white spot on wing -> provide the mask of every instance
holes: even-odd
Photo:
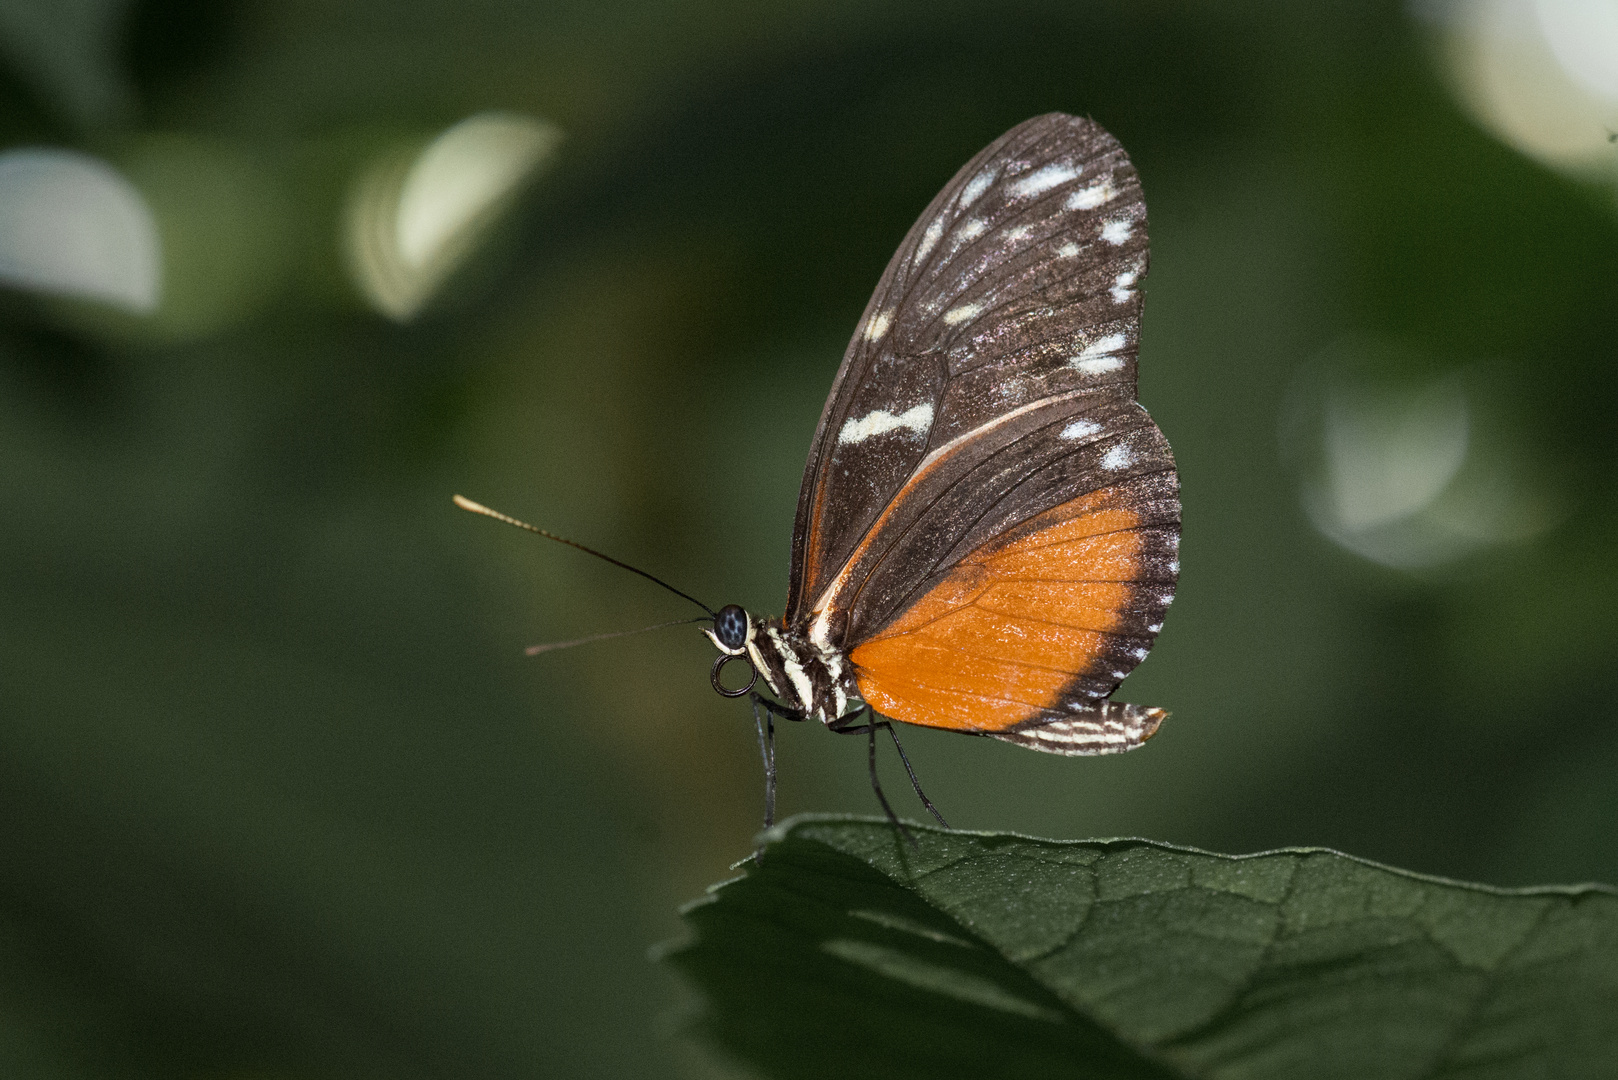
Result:
[[[1011,194],[1019,198],[1036,196],[1077,178],[1081,170],[1073,166],[1053,163],[1045,166],[1011,184]]]
[[[1117,275],[1113,286],[1110,291],[1111,296],[1115,303],[1125,303],[1133,294],[1133,287],[1139,276],[1133,271],[1125,271]]]
[[[980,313],[983,309],[982,304],[968,303],[952,309],[944,314],[942,318],[946,324],[955,325],[972,318]]]
[[[974,218],[964,223],[960,228],[958,234],[962,241],[968,241],[982,235],[987,230],[987,226],[983,220]]]
[[[1109,178],[1074,193],[1067,201],[1066,208],[1073,210],[1093,210],[1114,198],[1117,193]]]
[[[1069,242],[1058,249],[1057,254],[1062,257],[1066,258],[1070,258],[1078,255],[1081,250],[1077,244]]]
[[[936,219],[929,224],[917,249],[914,258],[915,263],[920,263],[930,252],[942,236],[943,232],[943,224],[941,220]]]
[[[905,429],[924,436],[930,429],[934,413],[931,403],[924,403],[897,415],[885,410],[878,409],[861,418],[851,418],[846,421],[838,436],[838,444],[856,444],[872,437],[896,430]]]
[[[1120,444],[1114,446],[1108,450],[1099,463],[1101,468],[1110,471],[1118,471],[1128,467],[1134,460],[1134,456],[1129,447]]]
[[[864,335],[866,340],[874,342],[882,337],[890,327],[892,320],[892,310],[883,310],[874,315],[867,326]]]
[[[1132,234],[1132,223],[1123,219],[1107,222],[1100,231],[1101,238],[1112,245],[1120,245],[1129,240]]]
[[[1097,721],[1087,719],[1079,721],[1058,721],[1047,726],[1032,728],[1016,734],[1033,737],[1043,742],[1081,746],[1092,744],[1114,744],[1132,741],[1128,732],[1097,730],[1093,726]],[[1095,706],[1076,702],[1069,703],[1068,709],[1075,711],[1088,711]]]
[[[992,172],[985,171],[972,179],[962,191],[958,205],[963,209],[976,201],[993,182],[994,176]]]
[[[1118,332],[1103,337],[1089,345],[1069,361],[1070,366],[1085,374],[1104,374],[1121,369],[1124,365],[1124,359],[1114,354],[1126,346],[1127,338],[1124,333]]]
[[[999,414],[975,428],[956,435],[941,445],[935,447],[912,469],[911,477],[925,475],[940,460],[951,454],[960,446],[1008,424],[1036,409],[1078,399],[1094,391],[1086,389],[1077,389],[1027,402]],[[830,648],[829,636],[832,600],[848,582],[854,563],[847,560],[815,602],[809,628],[810,640],[823,649]],[[1162,602],[1167,603],[1174,596],[1170,590]]]
[[[1101,424],[1091,420],[1081,419],[1073,422],[1062,430],[1059,437],[1063,439],[1075,439],[1089,436],[1100,432]]]

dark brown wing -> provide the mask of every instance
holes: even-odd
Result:
[[[954,631],[923,644],[916,612],[933,611],[927,626],[965,626],[952,604],[976,607],[982,598],[959,586],[1003,544],[1028,543],[1029,531],[1065,522],[1102,489],[1127,495],[1131,559],[1126,594],[1114,597],[1094,648],[1048,642],[1072,654],[1055,683],[1021,702],[1004,672],[983,677],[1004,686],[1025,721],[1074,700],[1104,697],[1145,654],[1161,622],[1177,574],[1178,488],[1168,444],[1134,399],[1142,280],[1147,268],[1146,216],[1136,173],[1118,142],[1089,120],[1050,113],[1009,131],[960,170],[910,230],[875,291],[847,353],[819,425],[800,496],[787,620],[821,643],[853,652],[870,643],[873,668],[920,678],[937,691],[927,672],[1019,662],[1019,620],[1038,623],[1053,600],[1017,577],[1024,596],[1015,619],[987,620],[975,640],[996,642],[1001,656],[984,659]],[[1066,586],[1092,582],[1082,564],[1068,560],[1056,575]],[[956,720],[984,704],[975,684],[939,692],[965,694]],[[1005,725],[949,721],[937,725],[985,730]],[[901,686],[895,700],[921,692]]]

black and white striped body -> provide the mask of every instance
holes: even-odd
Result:
[[[839,649],[816,645],[809,638],[786,627],[781,619],[759,617],[747,612],[746,638],[739,648],[728,648],[712,631],[703,631],[724,654],[746,657],[781,705],[808,718],[830,723],[864,706],[855,681],[853,667]]]

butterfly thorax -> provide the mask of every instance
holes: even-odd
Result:
[[[782,619],[745,613],[745,628],[735,627],[740,633],[704,631],[717,648],[728,655],[745,656],[781,704],[808,717],[829,723],[846,713],[850,705],[862,705],[852,666],[839,648],[816,645],[805,632],[786,625]]]

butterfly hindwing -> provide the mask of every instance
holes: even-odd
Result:
[[[854,643],[850,653],[864,698],[881,713],[910,723],[978,732],[1005,731],[1058,719],[1072,719],[1103,701],[1151,648],[1171,598],[1177,565],[1178,507],[1172,472],[1147,472],[1094,489],[1035,514],[922,581],[888,623]]]
[[[845,357],[815,438],[800,499],[787,621],[821,644],[847,650],[868,703],[894,719],[961,730],[1012,733],[1049,725],[1043,737],[1011,740],[1063,754],[1126,749],[1156,730],[1146,711],[1112,716],[1101,702],[1150,649],[1177,577],[1178,485],[1168,444],[1134,397],[1141,285],[1147,262],[1145,210],[1135,172],[1118,143],[1090,120],[1050,114],[1014,128],[960,171],[912,228],[883,276]]]

